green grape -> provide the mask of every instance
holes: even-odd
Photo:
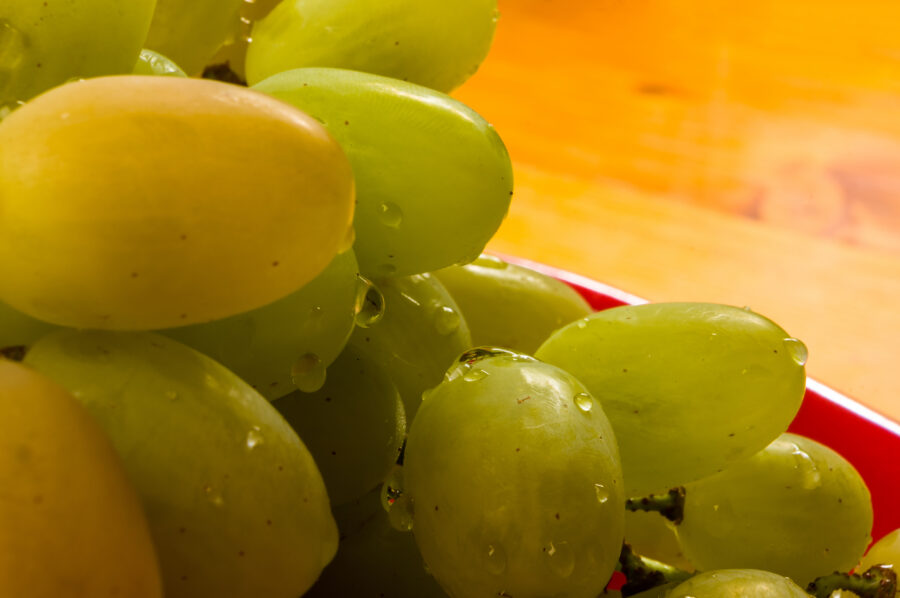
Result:
[[[161,54],[147,49],[143,49],[133,70],[133,74],[142,75],[172,76],[185,77],[187,76],[181,68],[171,60]]]
[[[77,1],[4,0],[0,6],[0,107],[27,100],[40,93],[74,78],[84,78],[131,72],[148,31],[156,0],[85,0]]]
[[[721,473],[685,486],[686,495],[683,521],[677,527],[678,536],[686,556],[698,569],[741,568],[763,569],[787,576],[804,586],[818,577],[837,571],[848,571],[857,564],[871,538],[873,515],[869,492],[863,480],[852,466],[834,451],[812,440],[792,434],[784,434],[759,453],[748,459],[731,464]]]
[[[451,597],[488,596],[594,598],[606,585],[618,560],[623,538],[624,502],[620,464],[613,431],[599,404],[576,379],[561,370],[521,354],[482,348],[465,353],[440,385],[427,395],[411,425],[404,457],[404,496],[412,517],[412,530],[429,570]]]
[[[806,348],[773,322],[748,310],[707,303],[669,303],[618,307],[593,314],[554,333],[538,350],[534,356],[568,371],[582,381],[602,403],[619,439],[628,496],[643,496],[658,489],[677,486],[716,472],[727,464],[758,452],[785,430],[799,408],[804,393]]]
[[[63,330],[42,338],[28,353],[25,362],[65,387],[85,406],[109,436],[143,502],[159,557],[167,598],[259,598],[295,598],[309,588],[336,551],[337,533],[320,473],[306,447],[270,403],[218,363],[170,339],[156,334]]]
[[[63,85],[32,100],[0,122],[0,300],[38,319],[72,327],[111,329],[158,329],[211,321],[253,309],[287,296],[318,275],[350,241],[354,194],[351,166],[335,140],[312,118],[269,96],[232,85],[194,78],[132,76],[101,77]]]
[[[354,508],[360,512],[352,517],[363,522],[350,533],[344,533],[342,522],[338,519],[343,533],[335,559],[328,565],[319,579],[303,598],[327,598],[344,597],[365,598],[446,598],[446,594],[432,576],[426,570],[413,535],[396,529],[391,525],[387,514],[381,506],[381,488],[367,494]]]
[[[896,529],[886,535],[872,545],[861,560],[857,570],[864,571],[873,566],[881,564],[893,566],[895,571],[900,571],[900,529]]]
[[[145,44],[145,46],[170,58],[190,75],[197,75],[215,54],[217,50],[233,36],[243,0],[156,0],[157,5]]]
[[[665,598],[809,598],[809,594],[788,578],[767,571],[750,569],[725,569],[702,573],[673,588]]]
[[[376,361],[390,376],[400,393],[408,420],[412,422],[422,401],[423,393],[439,384],[447,370],[461,353],[472,346],[468,327],[457,306],[438,279],[428,273],[411,276],[377,280],[375,285],[376,301],[383,303],[383,316],[367,327],[358,327],[351,336],[349,344]]]
[[[316,390],[325,381],[325,369],[338,355],[346,343],[354,326],[358,285],[358,268],[353,252],[349,250],[338,255],[324,271],[300,289],[284,298],[260,308],[231,317],[202,324],[165,330],[162,333],[208,355],[238,375],[268,399],[275,400],[296,389],[295,382],[299,382],[304,390]]]
[[[640,555],[686,571],[693,571],[694,567],[686,558],[680,545],[675,530],[674,525],[658,513],[641,511],[625,511],[625,541],[633,548],[634,552]]]
[[[340,505],[358,498],[382,483],[397,460],[406,431],[406,420],[400,396],[388,375],[373,362],[349,346],[331,366],[329,376],[321,389],[312,393],[295,392],[274,402],[276,408],[304,441],[318,465],[333,505]]]
[[[471,330],[473,345],[507,347],[532,355],[550,334],[562,326],[591,314],[594,310],[573,288],[561,281],[525,267],[507,263],[490,255],[482,255],[472,263],[443,269],[433,273],[451,294],[459,306]]]
[[[508,153],[494,129],[472,110],[454,99],[426,88],[379,76],[335,69],[308,69],[280,73],[253,87],[282,100],[319,119],[336,138],[350,159],[356,183],[358,204],[354,223],[357,235],[355,249],[363,275],[377,277],[422,273],[475,259],[498,228],[509,207],[512,190],[512,173]]]
[[[29,347],[42,336],[59,328],[57,326],[38,320],[15,309],[0,301],[0,353],[5,349],[16,350]]]
[[[284,0],[252,28],[252,42],[247,52],[247,75],[251,85],[277,73],[300,67],[332,67],[372,73],[411,82],[447,93],[474,74],[490,48],[498,16],[497,0],[380,0],[376,3],[357,0]]]

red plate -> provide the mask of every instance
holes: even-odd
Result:
[[[873,539],[878,540],[887,533],[900,527],[900,424],[874,411],[815,380],[808,378],[804,400],[799,412],[789,428],[790,432],[806,436],[827,445],[842,455],[854,465],[866,482],[871,492],[874,511]],[[628,304],[646,303],[646,300],[584,277],[541,264],[517,258],[502,256],[504,260],[528,267],[566,282],[578,291],[597,310]]]

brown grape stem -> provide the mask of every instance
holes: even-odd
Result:
[[[683,519],[685,495],[685,489],[682,487],[677,487],[669,490],[666,494],[660,495],[650,495],[646,497],[628,499],[625,505],[627,510],[632,511],[645,511],[650,512],[654,511],[658,512],[676,525],[680,523]]]
[[[897,573],[889,566],[877,565],[860,574],[836,573],[818,578],[809,584],[806,591],[818,598],[828,598],[835,590],[848,590],[862,598],[894,598],[898,585]]]
[[[25,346],[21,345],[5,347],[0,348],[0,358],[4,358],[12,361],[23,362],[27,348]]]
[[[628,581],[622,586],[621,591],[623,598],[661,585],[674,582],[679,583],[693,576],[691,573],[652,559],[636,554],[628,543],[624,543],[619,558],[619,568]]]

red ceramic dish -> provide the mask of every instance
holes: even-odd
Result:
[[[788,431],[809,437],[827,445],[842,455],[854,465],[865,480],[871,492],[875,516],[872,534],[874,540],[878,540],[887,533],[900,527],[900,423],[879,414],[817,381],[808,378],[805,397],[800,410]],[[628,304],[646,303],[645,300],[615,288],[569,272],[522,259],[503,256],[504,260],[520,264],[562,280],[572,286],[597,310]]]

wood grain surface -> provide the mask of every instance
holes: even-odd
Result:
[[[747,305],[773,319],[809,346],[808,374],[895,420],[900,420],[900,155],[900,3],[887,0],[758,0],[744,4],[719,0],[500,0],[501,13],[493,51],[475,76],[454,94],[494,123],[515,161],[516,189],[510,214],[488,249],[546,263],[611,284],[653,301],[695,300]]]

